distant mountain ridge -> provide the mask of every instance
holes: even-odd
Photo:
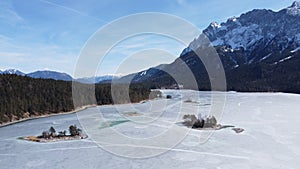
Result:
[[[14,74],[23,76],[26,74],[16,69],[6,69],[8,70],[0,71],[0,74]]]
[[[295,1],[292,5],[277,12],[271,10],[261,9],[255,9],[240,16],[230,18],[225,22],[220,24],[213,22],[205,29],[203,30],[203,34],[207,36],[211,43],[215,48],[222,62],[226,76],[228,90],[247,91],[277,91],[300,92],[300,2]],[[200,90],[207,90],[211,87],[206,70],[201,61],[194,52],[201,44],[201,38],[195,38],[173,63],[165,65],[163,68],[156,67],[123,77],[120,80],[132,78],[132,82],[141,83],[150,83],[157,87],[165,86],[169,86],[176,82],[165,72],[171,72],[171,74],[182,74],[182,60],[188,66],[193,73],[197,81]]]
[[[101,76],[91,77],[80,78],[76,79],[78,82],[90,84],[97,83],[105,83],[103,82],[107,83],[111,82],[113,79],[117,79],[121,78],[119,76],[111,75],[105,75]]]
[[[25,74],[28,76],[34,78],[50,79],[59,80],[67,81],[71,81],[74,79],[71,76],[65,73],[64,73],[53,71],[43,70],[45,71],[36,71],[31,73]]]
[[[108,82],[112,80],[114,78],[119,78],[119,76],[109,75],[100,76],[92,77],[81,78],[75,79],[70,75],[66,73],[54,71],[46,70],[41,70],[30,73],[24,73],[16,69],[9,69],[2,71],[0,69],[0,74],[14,74],[22,76],[26,76],[34,78],[49,79],[59,80],[66,81],[70,81],[75,80],[79,82],[90,84],[95,83]]]

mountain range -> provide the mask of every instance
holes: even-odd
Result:
[[[75,80],[80,82],[89,84],[96,83],[102,83],[110,82],[113,78],[117,80],[118,76],[108,75],[92,77],[81,78],[75,79],[73,77],[66,73],[54,71],[45,70],[32,72],[33,73],[24,73],[16,69],[9,69],[2,71],[0,69],[0,74],[14,74],[22,76],[26,76],[34,78],[49,79],[59,80],[66,81],[70,81]]]
[[[3,71],[0,70],[0,74],[14,74],[18,75],[23,76],[26,74],[18,70],[14,69],[8,69]]]
[[[42,71],[37,71],[30,73],[27,74],[20,71],[16,69],[6,69],[8,70],[0,71],[0,74],[14,74],[22,76],[26,76],[34,78],[49,79],[59,80],[68,81],[72,81],[73,78],[69,75],[68,74],[59,72],[46,70]]]
[[[89,77],[77,79],[76,80],[83,83],[90,83],[111,82],[113,79],[120,83],[143,83],[153,88],[170,87],[177,83],[171,75],[182,76],[186,76],[183,67],[186,66],[190,69],[198,84],[198,90],[210,90],[210,83],[208,75],[204,65],[194,51],[201,47],[202,41],[201,36],[205,35],[210,41],[219,56],[224,68],[227,84],[227,90],[244,91],[279,91],[300,93],[300,2],[294,1],[292,5],[276,12],[271,10],[263,9],[256,9],[242,14],[238,17],[231,17],[225,22],[221,23],[213,22],[197,37],[187,46],[173,63],[169,64],[164,64],[122,77],[113,76]],[[51,79],[69,81],[74,80],[69,74],[52,71],[37,71],[32,73],[26,74],[14,69],[8,69],[10,70],[0,71],[0,74],[15,74],[37,78]],[[189,88],[189,84],[184,84],[184,88]]]
[[[79,82],[88,84],[99,83],[110,83],[113,79],[115,80],[119,78],[119,76],[111,75],[102,75],[104,76],[88,77],[81,78],[75,79]]]
[[[212,22],[202,33],[211,41],[212,46],[214,46],[222,62],[226,76],[228,90],[245,91],[273,91],[300,92],[300,2],[295,1],[292,5],[277,12],[271,10],[261,9],[255,9],[243,14],[238,17],[230,17],[227,21],[220,24],[216,22]],[[182,62],[190,68],[196,79],[200,90],[210,90],[210,82],[205,67],[194,51],[201,47],[201,40],[200,36],[191,42],[188,47],[183,50],[179,57],[173,63],[159,66],[120,78],[121,82],[129,79],[133,82],[138,83],[149,83],[155,87],[171,86],[177,82],[168,74],[180,74],[184,77]]]

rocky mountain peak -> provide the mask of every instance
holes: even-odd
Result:
[[[244,51],[244,60],[246,64],[252,63],[253,60],[260,60],[254,57],[265,57],[257,55],[258,51],[268,50],[281,53],[285,50],[289,50],[289,48],[296,48],[300,46],[300,34],[299,30],[300,24],[300,9],[299,11],[300,2],[295,1],[292,5],[277,12],[265,9],[255,9],[245,13],[237,17],[230,17],[227,21],[220,24],[213,22],[202,32],[206,35],[214,47],[223,47],[227,53],[241,50]],[[197,37],[190,43],[189,47],[182,52],[181,56],[200,46],[201,42]]]
[[[300,15],[300,1],[294,1],[292,5],[285,9],[289,15],[294,15],[292,16],[296,15]]]
[[[222,26],[216,22],[213,22],[209,25],[213,28],[220,28]]]
[[[290,8],[298,8],[299,10],[300,6],[300,1],[294,1],[292,5],[291,4]]]

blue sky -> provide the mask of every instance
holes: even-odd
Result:
[[[175,15],[183,18],[195,25],[201,30],[207,27],[212,21],[223,22],[229,17],[236,16],[253,9],[262,8],[271,9],[276,11],[292,4],[293,0],[205,0],[119,0],[47,0],[0,0],[0,69],[15,68],[27,73],[32,71],[49,69],[68,73],[72,75],[79,55],[82,48],[89,38],[100,28],[114,20],[127,15],[144,12],[160,12]],[[165,57],[159,56],[153,62],[153,54],[147,59],[145,56],[149,55],[149,52],[141,52],[145,54],[141,62],[149,64],[139,64],[136,69],[119,70],[118,74],[126,74],[142,69],[162,63],[168,63],[175,59],[180,53],[184,46],[164,37],[152,36],[146,35],[141,43],[137,39],[142,37],[135,37],[121,43],[107,56],[101,65],[97,74],[112,74],[116,73],[116,68],[127,57],[129,49],[128,46],[137,45],[135,49],[142,50],[152,47],[160,48],[169,52]],[[138,59],[138,54],[133,57]]]

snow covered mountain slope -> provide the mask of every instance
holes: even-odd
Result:
[[[226,22],[219,24],[213,21],[203,32],[212,42],[213,46],[222,47],[222,53],[235,53],[241,50],[244,55],[243,61],[233,58],[234,61],[239,64],[249,64],[262,61],[265,56],[272,53],[280,53],[289,52],[300,46],[300,2],[294,2],[292,5],[277,12],[264,9],[256,9],[241,15],[240,17],[235,17],[229,18]],[[196,39],[190,43],[189,48],[196,49],[199,47],[200,40]],[[189,50],[185,49],[181,55],[185,54]]]
[[[213,21],[202,33],[207,36],[211,43],[215,48],[222,62],[226,76],[228,90],[249,91],[273,91],[300,92],[300,32],[300,2],[294,2],[292,5],[277,12],[271,10],[261,9],[255,9],[249,12],[244,13],[238,17],[231,17],[226,22],[219,24]],[[156,67],[126,76],[122,80],[130,76],[131,82],[143,82],[159,87],[166,86],[170,86],[176,83],[172,74],[186,76],[182,71],[183,67],[183,62],[189,67],[197,81],[200,90],[206,90],[210,89],[210,84],[205,67],[199,58],[193,51],[199,48],[201,42],[201,38],[195,38],[173,63],[165,65],[163,68]]]
[[[8,70],[0,71],[0,74],[14,74],[23,76],[26,74],[16,69],[6,69]]]

